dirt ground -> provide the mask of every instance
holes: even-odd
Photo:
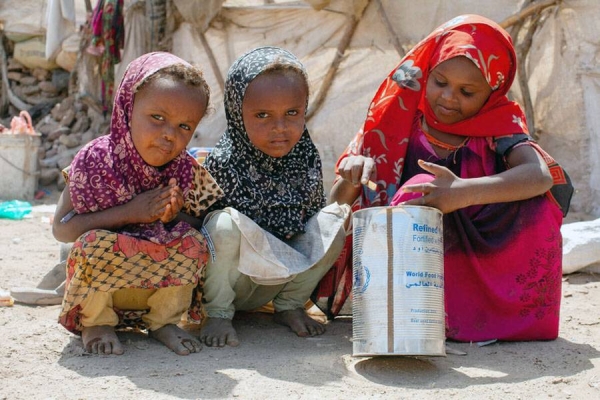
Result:
[[[446,357],[389,357],[358,358],[352,356],[352,322],[349,317],[328,322],[326,334],[312,338],[298,338],[287,329],[274,323],[269,314],[257,313],[239,315],[234,321],[242,344],[236,348],[204,348],[200,353],[182,357],[142,334],[120,334],[126,353],[121,356],[93,356],[83,352],[80,339],[56,324],[60,306],[29,306],[21,304],[0,308],[0,399],[257,399],[314,399],[318,398],[339,399],[589,399],[600,398],[600,275],[578,273],[564,277],[560,338],[549,342],[497,343],[480,347],[474,343],[448,343],[449,347],[467,355],[450,354]],[[59,260],[59,243],[52,237],[50,221],[57,194],[54,190],[35,204],[34,210],[28,218],[18,221],[0,219],[0,289],[37,285],[43,277]],[[196,334],[199,329],[188,327]]]

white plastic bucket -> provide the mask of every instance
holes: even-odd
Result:
[[[376,207],[357,211],[353,216],[353,356],[393,355],[412,355],[445,356],[445,326],[443,260],[443,230],[442,213],[435,208],[418,206],[399,206],[395,207]]]
[[[40,135],[18,134],[0,134],[0,198],[3,200],[32,200],[35,194],[37,188],[39,175],[38,166],[38,153],[41,142]]]

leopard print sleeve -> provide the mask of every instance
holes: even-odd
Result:
[[[188,192],[183,208],[183,211],[189,215],[196,217],[200,217],[204,215],[205,211],[216,201],[224,196],[224,193],[212,176],[202,165],[194,164],[194,179],[192,187]]]

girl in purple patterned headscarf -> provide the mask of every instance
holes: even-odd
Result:
[[[186,309],[191,320],[199,322],[201,318],[198,286],[208,255],[205,236],[182,219],[186,215],[197,217],[223,193],[210,174],[187,153],[186,148],[207,108],[210,92],[200,70],[171,54],[158,52],[141,56],[129,65],[115,96],[109,134],[93,140],[78,153],[67,172],[68,184],[58,202],[53,228],[54,237],[63,242],[74,242],[67,264],[67,286],[59,322],[72,332],[81,333],[86,350],[94,353],[121,354],[124,350],[115,333],[116,326],[141,326],[148,329],[151,335],[180,355],[200,350],[200,342],[176,326]]]

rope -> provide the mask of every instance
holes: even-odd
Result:
[[[24,173],[25,175],[30,176],[37,176],[41,173],[38,171],[32,173],[28,171],[26,171],[21,168],[17,166],[0,154],[0,158],[16,169]]]

